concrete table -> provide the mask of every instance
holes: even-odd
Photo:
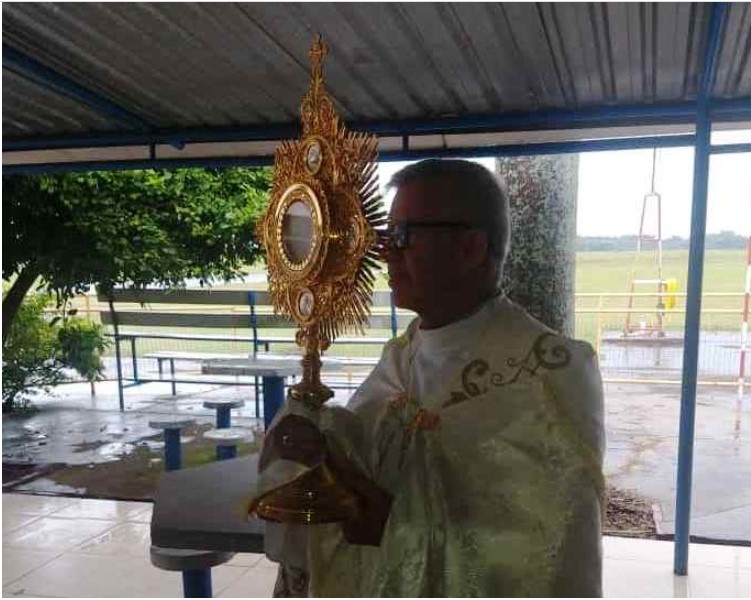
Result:
[[[216,410],[216,426],[218,429],[231,427],[231,409],[236,408],[240,408],[245,405],[245,401],[240,399],[215,399],[202,402],[205,408],[212,408]]]
[[[183,581],[184,597],[212,597],[212,586],[211,567],[221,564],[232,558],[232,554],[205,550],[193,551],[162,546],[152,543],[150,556],[153,565],[161,569],[181,571]],[[181,430],[194,425],[196,419],[174,416],[176,417],[162,417],[148,421],[151,428],[164,429],[165,445],[165,470],[175,472],[180,472],[181,466],[181,453],[180,434]]]
[[[264,417],[265,428],[269,426],[273,417],[284,402],[284,378],[292,376],[298,376],[302,374],[302,368],[299,356],[291,356],[287,358],[266,358],[258,356],[250,358],[222,359],[214,359],[206,361],[202,368],[202,372],[213,374],[226,374],[256,376],[262,378]]]
[[[150,551],[151,562],[155,567],[165,570],[181,572],[183,581],[184,597],[189,598],[209,598],[213,596],[212,589],[212,583],[211,568],[225,563],[233,558],[234,553],[228,552],[201,551],[167,548],[152,545]]]
[[[168,548],[230,552],[262,553],[265,527],[264,522],[256,518],[248,519],[247,507],[257,481],[258,454],[244,456],[162,474],[157,488],[151,525],[151,541],[154,545]]]
[[[252,429],[237,427],[225,427],[207,431],[203,434],[203,438],[216,446],[216,451],[217,459],[223,460],[235,458],[236,452],[237,444],[245,442],[251,442],[255,440],[255,435]]]

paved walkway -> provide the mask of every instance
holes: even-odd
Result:
[[[36,496],[17,494],[3,494],[3,597],[179,597],[183,595],[179,573],[162,571],[152,566],[149,559],[151,505],[146,503]],[[751,548],[703,545],[691,545],[689,577],[675,577],[672,573],[672,543],[666,542],[607,537],[604,541],[604,592],[607,597],[742,597],[751,595]],[[231,561],[212,570],[214,597],[270,597],[276,575],[276,566],[260,554],[237,554]]]
[[[718,540],[751,542],[751,393],[739,400],[735,390],[700,388],[697,399],[691,531],[692,535]],[[605,471],[609,482],[622,488],[632,489],[653,500],[661,513],[658,523],[659,533],[672,534],[674,530],[676,481],[680,401],[680,387],[674,386],[611,385],[606,386],[605,403],[606,407],[607,449]]]
[[[210,398],[243,397],[248,404],[232,417],[237,424],[262,429],[262,423],[255,418],[252,387],[178,385],[178,396],[172,397],[169,384],[154,383],[126,389],[125,413],[118,412],[117,389],[114,382],[97,383],[97,397],[91,398],[87,384],[65,385],[57,389],[58,398],[41,398],[36,402],[41,410],[34,415],[22,418],[3,418],[3,461],[19,462],[85,464],[115,460],[141,443],[159,448],[161,442],[151,439],[156,432],[148,427],[148,421],[154,414],[191,415],[200,423],[213,423],[214,411],[202,408],[203,401]],[[700,388],[697,406],[692,534],[712,539],[751,542],[751,393],[740,401],[733,390]],[[610,482],[622,488],[631,489],[652,500],[662,515],[660,522],[661,533],[673,532],[680,392],[678,386],[608,385],[605,389],[607,445],[605,472]],[[55,491],[48,481],[37,480],[26,490]],[[335,401],[345,402],[350,392],[338,391]]]

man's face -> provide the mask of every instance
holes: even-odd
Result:
[[[385,252],[390,282],[397,306],[422,314],[443,301],[447,294],[455,295],[461,291],[461,282],[467,275],[467,269],[471,267],[466,258],[468,230],[454,227],[417,227],[409,227],[407,247],[403,249],[392,248]],[[422,223],[467,223],[466,216],[462,216],[459,199],[446,198],[447,191],[439,185],[414,181],[399,188],[390,211],[390,228],[399,223],[417,224]]]

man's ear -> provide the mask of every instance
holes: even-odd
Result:
[[[462,245],[463,255],[463,260],[467,265],[472,267],[481,265],[485,260],[489,252],[489,248],[487,236],[484,232],[476,231],[469,231],[465,237]]]

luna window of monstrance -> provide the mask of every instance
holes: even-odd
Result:
[[[259,236],[266,249],[270,292],[275,311],[297,323],[296,341],[302,350],[302,381],[289,389],[288,398],[319,409],[334,393],[320,381],[321,355],[340,334],[349,331],[363,332],[369,316],[377,261],[378,236],[375,229],[386,221],[377,181],[377,138],[372,135],[348,131],[339,119],[332,101],[325,88],[322,67],[327,51],[319,36],[311,50],[311,84],[301,104],[302,134],[301,139],[284,141],[277,150],[270,205],[259,226]],[[294,482],[295,486],[277,491],[256,503],[254,511],[263,518],[305,523],[338,521],[351,516],[351,501],[323,465],[320,472],[313,471]]]

